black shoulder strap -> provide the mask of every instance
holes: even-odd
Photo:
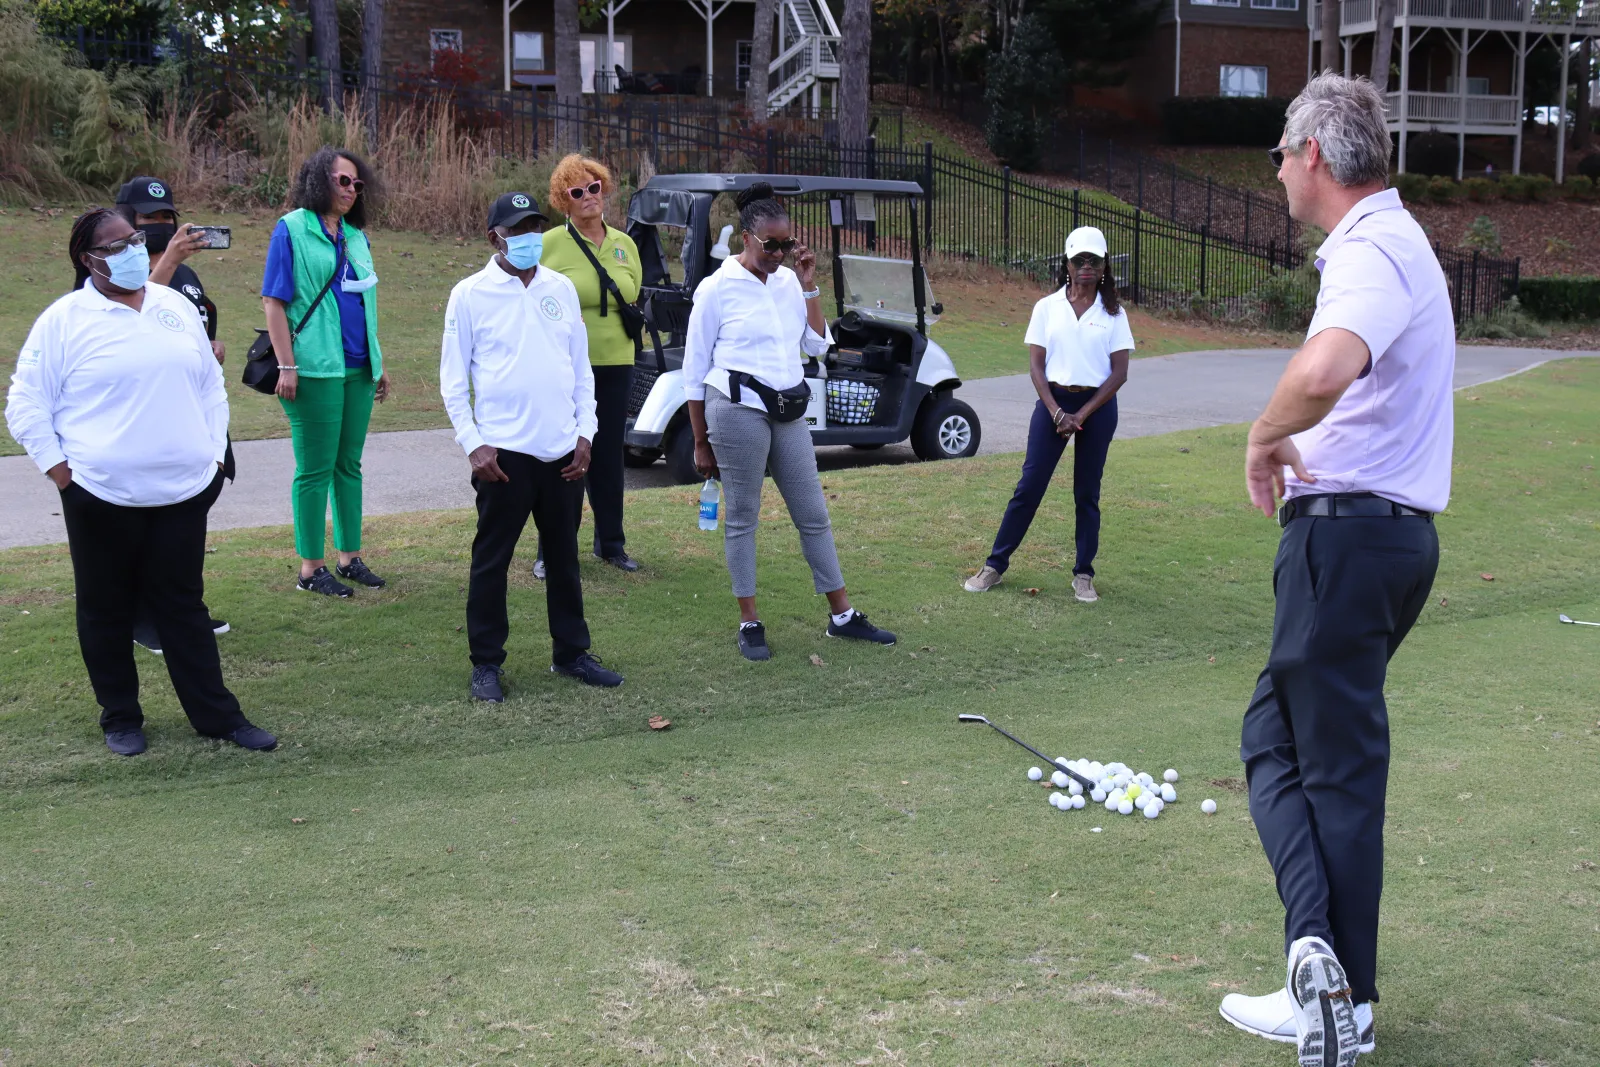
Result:
[[[729,398],[732,403],[737,404],[741,403],[741,381],[744,377],[743,372],[733,371],[729,371],[728,376],[730,388]]]
[[[618,287],[590,249],[586,240],[569,220],[566,227],[575,242],[598,274],[601,290],[600,316],[604,317],[608,314],[607,301],[607,293],[614,295],[619,305],[626,303],[622,296]]]

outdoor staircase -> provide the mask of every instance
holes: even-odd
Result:
[[[826,0],[780,0],[780,32],[778,53],[769,64],[769,74],[775,83],[769,94],[768,111],[778,111],[803,96],[821,81],[838,81],[840,33]]]

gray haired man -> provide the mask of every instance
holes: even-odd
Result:
[[[1274,571],[1276,606],[1271,652],[1245,716],[1241,743],[1253,817],[1285,908],[1286,988],[1261,997],[1227,996],[1221,1014],[1241,1030],[1297,1045],[1301,1067],[1347,1067],[1372,1047],[1384,808],[1390,750],[1384,687],[1387,665],[1424,607],[1437,569],[1439,549],[1433,518],[1449,500],[1453,435],[1454,324],[1445,279],[1424,233],[1387,184],[1391,151],[1381,94],[1370,82],[1328,74],[1313,79],[1289,107],[1282,142],[1272,151],[1293,217],[1329,232],[1316,257],[1322,280],[1312,325],[1249,436],[1245,473],[1251,502],[1270,516],[1280,495],[1282,535]]]

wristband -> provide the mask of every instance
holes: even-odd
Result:
[[[803,299],[810,300],[820,296],[820,287],[805,291],[802,292]]]
[[[297,372],[297,366],[293,365],[283,365],[281,364],[276,368],[281,371],[292,371]]]

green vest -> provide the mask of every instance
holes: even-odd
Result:
[[[335,245],[316,214],[306,209],[297,209],[281,218],[289,233],[292,248],[295,296],[286,313],[291,329],[299,323],[334,271],[337,257]],[[346,372],[339,311],[334,292],[330,289],[293,344],[299,376],[311,378],[343,378]],[[354,279],[362,279],[375,274],[370,249],[363,231],[341,221],[347,259]],[[363,293],[370,370],[374,380],[382,375],[382,359],[377,334],[376,286]]]

